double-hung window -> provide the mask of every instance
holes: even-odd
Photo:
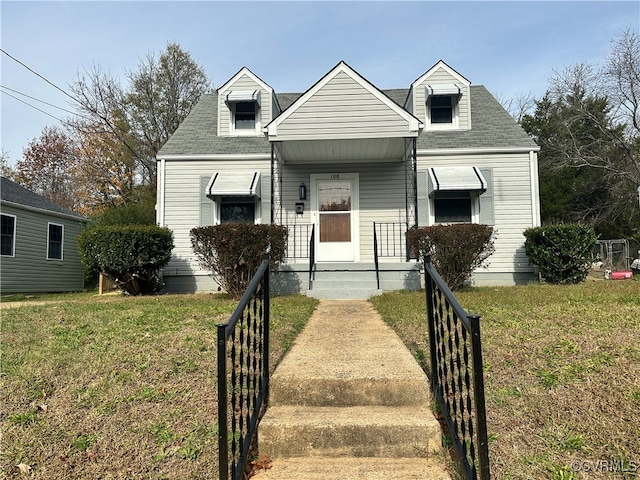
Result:
[[[48,238],[47,259],[52,260],[63,260],[63,247],[64,229],[63,225],[49,223],[48,228]]]
[[[432,124],[453,124],[453,102],[451,96],[434,96],[430,98],[430,120]]]
[[[240,102],[235,104],[234,113],[234,129],[237,131],[255,131],[256,125],[256,102]]]
[[[220,204],[220,223],[255,223],[255,201],[253,197],[222,197]]]
[[[435,223],[472,223],[472,197],[469,191],[452,191],[450,192],[436,192],[433,199]]]
[[[458,104],[461,93],[460,89],[457,85],[449,84],[444,85],[426,86],[426,96],[427,124],[433,128],[456,128],[458,125]]]
[[[248,134],[259,133],[260,123],[260,90],[254,90],[252,91],[233,91],[227,94],[225,101],[229,109],[231,122],[230,129],[232,133],[241,134]]]
[[[0,239],[0,254],[3,256],[15,256],[15,247],[16,217],[13,215],[1,214]]]

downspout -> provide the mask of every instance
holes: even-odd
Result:
[[[163,227],[165,226],[164,211],[165,213],[165,173],[166,163],[165,159],[160,159],[159,166],[157,174],[158,175],[157,182],[157,197],[156,218],[156,222],[158,226]]]
[[[541,225],[540,203],[539,192],[539,174],[538,170],[537,153],[532,150],[529,153],[531,188],[531,205],[533,226],[536,227]]]
[[[274,205],[274,193],[275,189],[274,184],[274,172],[275,168],[274,163],[274,146],[273,142],[270,142],[271,150],[271,177],[270,188],[271,192],[270,203],[270,211],[271,219],[270,223],[273,225],[275,223],[275,219],[274,214],[275,216]]]
[[[414,223],[413,227],[417,227],[418,223],[418,200],[417,171],[417,137],[413,139],[413,150],[412,154],[413,158],[413,177],[414,199]]]

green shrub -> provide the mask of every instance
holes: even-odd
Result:
[[[546,282],[556,284],[575,284],[584,281],[591,267],[591,254],[597,238],[593,228],[585,225],[575,224],[552,224],[546,226],[531,228],[524,231],[525,239],[525,251],[531,263],[539,267],[541,276]]]
[[[192,248],[198,259],[200,265],[214,276],[222,288],[233,298],[240,298],[243,294],[262,261],[265,252],[270,251],[271,264],[274,268],[285,259],[288,231],[286,227],[277,225],[259,225],[239,223],[230,223],[214,226],[193,228],[190,232]]]
[[[483,266],[485,261],[494,252],[493,227],[481,224],[462,223],[447,225],[438,225],[410,230],[408,234],[409,244],[422,260],[427,255],[431,255],[431,262],[451,290],[455,290],[468,281],[475,269]]]
[[[109,277],[123,290],[132,295],[148,294],[157,292],[161,286],[159,274],[159,269],[168,263],[171,257],[171,252],[174,246],[172,232],[168,229],[155,226],[129,225],[92,227],[82,232],[78,237],[78,247],[83,262],[89,271],[98,271]]]

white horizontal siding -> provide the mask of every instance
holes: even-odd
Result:
[[[424,156],[419,153],[417,165],[419,172],[435,166],[476,166],[481,169],[486,168],[492,169],[493,199],[495,222],[494,228],[496,233],[494,254],[489,258],[490,265],[488,269],[480,271],[495,272],[531,272],[532,268],[524,251],[524,241],[523,230],[533,227],[531,181],[529,177],[529,157],[527,153],[517,154],[477,154],[441,156],[434,155]]]
[[[186,275],[190,274],[207,275],[200,267],[195,256],[192,251],[189,232],[192,228],[200,226],[201,182],[201,176],[211,176],[214,172],[225,171],[259,171],[262,176],[270,176],[270,161],[214,160],[195,161],[191,160],[165,161],[165,175],[164,196],[165,200],[163,224],[173,231],[175,245],[172,258],[164,271],[164,275]],[[267,219],[270,209],[268,192],[263,192],[261,200],[261,208],[263,216]]]
[[[425,130],[429,130],[429,125],[427,122],[427,109],[426,86],[430,85],[455,84],[461,87],[461,96],[458,103],[458,129],[464,130],[471,128],[470,121],[470,91],[469,87],[462,83],[443,68],[439,68],[420,83],[414,84],[413,88],[414,98],[414,110],[413,114],[421,120],[425,125]]]
[[[315,139],[333,138],[337,139],[385,136],[406,136],[409,128],[408,121],[347,74],[342,71],[330,80],[303,104],[278,125],[278,140]]]
[[[0,260],[0,292],[5,293],[58,292],[71,291],[81,291],[84,287],[84,269],[79,257],[76,238],[83,226],[80,222],[18,208],[12,206],[2,205],[2,213],[16,216],[16,228],[15,249],[13,257],[3,256]],[[63,260],[47,260],[48,234],[48,223],[63,225]]]
[[[252,90],[260,90],[260,107],[258,115],[260,126],[264,126],[272,120],[272,108],[273,104],[271,92],[263,88],[256,82],[246,74],[241,76],[234,82],[226,87],[224,91],[220,91],[218,97],[218,132],[219,136],[225,136],[230,135],[231,113],[225,101],[228,93],[235,90],[243,91]],[[263,135],[260,130],[256,135]]]
[[[391,222],[402,223],[406,222],[405,205],[405,163],[379,163],[366,165],[324,165],[306,166],[300,165],[286,166],[283,172],[282,223],[286,224],[305,223],[311,223],[310,211],[312,207],[308,199],[304,201],[305,206],[304,215],[298,216],[295,212],[295,203],[301,202],[298,197],[298,187],[303,181],[310,189],[310,174],[336,174],[359,173],[359,218],[360,260],[364,262],[373,262],[373,222]],[[308,198],[312,197],[308,192]]]

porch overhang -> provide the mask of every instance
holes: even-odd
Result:
[[[424,125],[420,120],[396,103],[345,63],[341,62],[300,97],[287,109],[262,129],[269,141],[276,145],[280,159],[286,163],[336,163],[345,162],[402,160],[405,156],[406,140],[417,138]]]
[[[276,155],[284,164],[327,164],[375,162],[399,162],[405,160],[406,144],[405,138],[367,138],[361,139],[298,140],[274,142]]]

